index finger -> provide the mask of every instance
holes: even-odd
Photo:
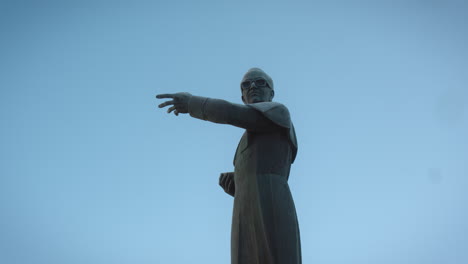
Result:
[[[156,98],[160,99],[163,98],[174,98],[174,94],[159,94],[155,96],[157,97]]]

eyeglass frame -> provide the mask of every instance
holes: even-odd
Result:
[[[267,80],[264,78],[258,78],[254,80],[248,80],[241,82],[241,89],[243,90],[250,89],[252,85],[252,83],[255,83],[255,86],[258,87],[267,87],[271,89],[270,85],[269,85]],[[257,81],[262,81],[263,79],[264,83],[265,84],[261,85],[257,84]],[[244,86],[243,84],[248,82],[248,86],[246,87],[242,87]]]

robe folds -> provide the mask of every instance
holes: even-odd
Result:
[[[217,123],[228,124],[246,129],[239,143],[234,158],[234,178],[235,190],[231,234],[231,264],[301,264],[301,251],[299,227],[294,202],[289,188],[288,181],[291,164],[293,163],[297,152],[297,141],[288,110],[284,105],[273,102],[264,102],[245,105],[235,104],[222,100],[203,97],[193,96],[189,102],[189,113],[193,117]]]

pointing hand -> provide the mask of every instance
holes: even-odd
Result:
[[[175,115],[177,115],[180,113],[188,113],[188,103],[190,99],[193,96],[189,93],[183,92],[179,93],[171,94],[162,94],[156,95],[156,98],[160,99],[167,98],[171,98],[172,100],[167,101],[159,105],[159,108],[162,108],[166,106],[171,105],[171,107],[166,111],[170,114],[173,110]]]

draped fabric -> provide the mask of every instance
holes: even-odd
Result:
[[[236,151],[234,180],[236,189],[234,201],[231,236],[231,264],[301,264],[300,233],[294,203],[287,181],[289,174],[292,156],[292,150],[287,129],[268,133],[252,133],[247,131],[242,138]]]
[[[193,117],[221,124],[227,124],[242,128],[246,130],[239,143],[234,158],[234,178],[235,188],[231,235],[231,264],[301,264],[301,250],[299,229],[295,207],[288,183],[290,168],[295,158],[297,151],[297,143],[293,125],[291,121],[288,109],[283,105],[275,102],[263,102],[245,105],[235,104],[222,100],[196,96],[192,96],[189,102],[189,113]]]

